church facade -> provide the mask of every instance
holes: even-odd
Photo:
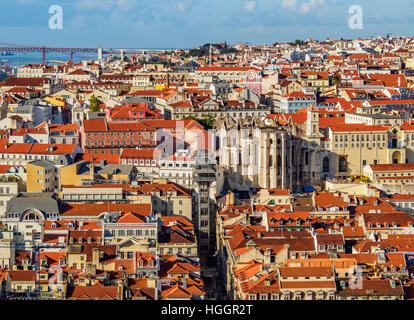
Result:
[[[325,147],[324,136],[319,130],[319,118],[317,109],[313,107],[307,111],[307,120],[304,125],[297,125],[292,121],[282,122],[266,116],[254,117],[246,117],[237,121],[225,116],[219,118],[216,122],[217,145],[216,160],[218,167],[222,168],[225,178],[231,190],[247,191],[251,188],[273,188],[288,189],[299,192],[304,186],[315,186],[322,185],[322,179],[336,175],[338,168],[338,156]]]

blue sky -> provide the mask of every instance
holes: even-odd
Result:
[[[411,32],[414,19],[414,0],[393,1],[381,0],[153,0],[0,0],[0,42],[7,43],[69,47],[100,47],[162,48],[195,47],[210,42],[244,43],[257,44],[279,42],[310,38],[314,39],[367,37],[387,34],[413,36]],[[348,10],[351,5],[360,5],[363,9],[363,30],[353,30],[348,27],[349,14]],[[47,11],[51,5],[60,5],[63,10],[63,30],[51,30],[48,26],[50,15]]]

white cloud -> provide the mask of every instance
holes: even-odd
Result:
[[[256,1],[246,1],[244,5],[245,10],[250,12],[254,10],[256,6]]]
[[[293,10],[296,9],[297,5],[297,0],[283,0],[282,3],[282,7],[284,8]]]
[[[181,1],[179,1],[178,4],[178,9],[181,13],[185,12],[185,8],[186,10],[184,3]]]
[[[130,10],[134,8],[138,5],[138,0],[117,0],[117,5],[120,9],[125,11]]]
[[[109,10],[113,7],[114,3],[114,1],[112,0],[80,0],[76,5],[78,9],[94,9]]]
[[[76,6],[78,10],[79,9],[95,9],[104,10],[119,9],[123,11],[127,11],[132,9],[136,7],[138,4],[139,0],[79,0]]]
[[[256,1],[245,1],[244,4],[244,8],[246,11],[250,11],[250,12],[254,10],[255,7],[256,9]]]
[[[305,3],[304,3],[300,6],[299,11],[302,14],[306,14],[317,7],[319,5],[323,5],[325,4],[324,0],[309,0],[309,2]]]
[[[298,4],[298,0],[283,0],[281,4],[283,8],[292,10],[296,10],[298,9],[300,14],[306,14],[318,7],[319,5],[323,5],[325,4],[325,0],[312,0],[302,1]]]

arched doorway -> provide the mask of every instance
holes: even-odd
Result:
[[[393,164],[397,164],[401,163],[401,153],[399,151],[395,151],[392,155],[392,162]]]

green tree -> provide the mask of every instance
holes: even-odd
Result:
[[[211,116],[205,116],[202,118],[197,118],[193,116],[189,116],[184,119],[185,120],[194,120],[196,121],[203,126],[205,130],[212,129],[214,126],[215,122],[215,118]]]
[[[339,85],[341,83],[341,79],[339,75],[337,74],[336,73],[333,77],[333,81],[334,85]]]
[[[99,112],[100,110],[100,105],[102,102],[93,95],[92,95],[89,100],[89,111],[94,112]]]

